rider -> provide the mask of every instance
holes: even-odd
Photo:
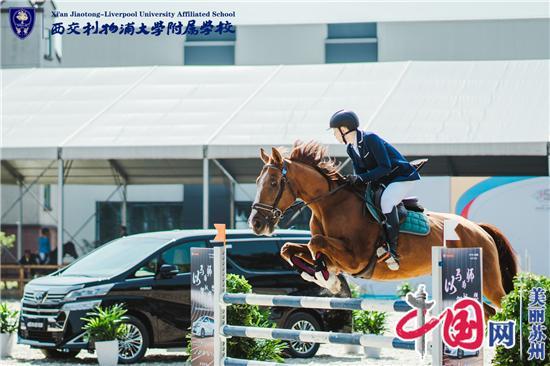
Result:
[[[398,256],[396,250],[399,231],[399,219],[396,205],[400,203],[407,195],[420,177],[416,169],[399,153],[397,149],[374,133],[359,129],[359,119],[353,111],[347,110],[339,110],[330,118],[330,127],[333,131],[335,137],[339,142],[347,144],[347,152],[353,164],[354,174],[347,177],[353,184],[358,183],[365,184],[370,181],[380,182],[386,186],[381,198],[381,208],[385,218],[383,224],[386,243],[388,244],[390,257],[386,261],[390,269],[395,270],[399,268]]]

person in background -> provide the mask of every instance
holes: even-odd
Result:
[[[25,249],[24,254],[19,260],[19,264],[24,265],[29,265],[38,264],[38,261],[36,255],[31,252],[31,250],[27,249]]]
[[[42,228],[41,231],[41,235],[38,240],[38,255],[39,263],[42,264],[46,264],[49,262],[49,258],[50,252],[51,251],[49,233],[50,233],[48,228]]]
[[[127,232],[127,227],[125,225],[121,225],[120,228],[120,236],[123,237],[127,236],[128,235]]]

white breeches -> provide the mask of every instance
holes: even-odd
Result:
[[[418,181],[417,179],[413,181],[406,181],[396,182],[390,183],[387,187],[383,192],[381,199],[381,208],[384,214],[390,213],[395,206],[408,196],[409,193]]]

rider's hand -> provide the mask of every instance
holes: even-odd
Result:
[[[352,174],[348,175],[347,174],[346,178],[350,183],[350,184],[354,185],[362,182],[360,178],[356,175]]]

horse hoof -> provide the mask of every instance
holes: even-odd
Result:
[[[309,282],[318,282],[316,278],[305,272],[301,272],[301,274],[300,274],[303,279]]]
[[[319,271],[315,273],[316,282],[322,287],[327,288],[332,294],[336,294],[340,292],[341,290],[341,282],[339,278],[333,273],[329,272],[329,276],[327,280],[325,280],[323,273]]]

